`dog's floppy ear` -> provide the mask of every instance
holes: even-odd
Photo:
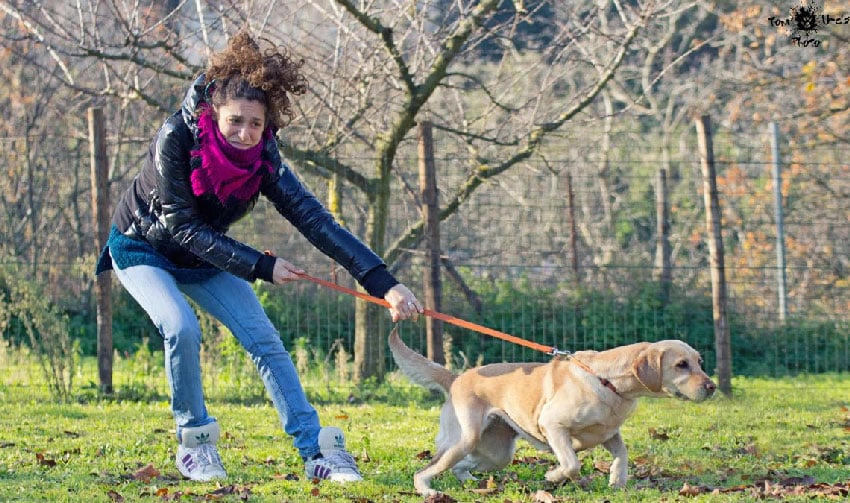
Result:
[[[640,382],[648,389],[652,392],[660,392],[662,385],[662,373],[661,364],[663,352],[651,347],[640,352],[634,363],[632,368],[635,375]]]

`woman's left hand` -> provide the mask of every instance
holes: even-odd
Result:
[[[384,298],[390,305],[389,309],[393,323],[403,319],[412,318],[415,322],[420,314],[425,310],[412,292],[404,285],[400,283],[391,288],[385,295]]]
[[[276,258],[276,259],[273,271],[273,282],[276,284],[280,284],[301,279],[301,275],[305,273],[304,270],[281,258]]]

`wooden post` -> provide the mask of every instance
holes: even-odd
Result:
[[[773,162],[773,179],[774,189],[776,232],[777,283],[779,318],[783,325],[786,321],[788,312],[787,305],[786,266],[785,258],[784,225],[780,151],[779,142],[779,132],[777,123],[771,121],[770,126],[771,142]]]
[[[426,256],[423,282],[425,306],[435,311],[441,311],[441,265],[440,256],[441,252],[439,218],[439,209],[434,158],[432,127],[430,122],[425,121],[420,124],[419,133],[419,177],[421,193],[422,214],[425,224],[425,236]],[[427,356],[433,361],[440,364],[445,364],[445,357],[443,347],[443,328],[442,321],[427,316],[426,321],[427,347]]]
[[[666,169],[658,169],[656,181],[656,228],[657,226],[655,269],[656,280],[660,285],[661,304],[665,306],[668,302],[672,279],[671,256],[671,247],[669,239],[670,229]]]
[[[88,115],[90,146],[91,179],[95,250],[98,254],[105,246],[110,230],[110,219],[109,174],[106,147],[105,125],[102,108],[88,108]],[[102,274],[96,277],[95,288],[96,292],[97,356],[98,371],[101,392],[108,394],[113,392],[112,372],[113,364],[112,310],[111,295],[111,278],[109,274]]]
[[[727,396],[731,396],[731,354],[730,335],[727,319],[727,293],[725,277],[725,263],[722,236],[722,224],[714,161],[710,117],[702,116],[696,119],[696,126],[703,184],[703,192],[706,215],[712,287],[713,311],[718,382],[718,389]]]
[[[582,280],[579,270],[578,241],[575,193],[571,175],[568,171],[566,175],[567,195],[567,207],[570,233],[569,237],[570,259],[570,265],[574,279],[576,290],[581,286]],[[581,302],[572,302],[574,326],[578,326],[582,317],[582,311]],[[568,339],[568,335],[565,330],[562,336],[561,343],[563,347],[569,347],[570,343]],[[575,329],[571,336],[575,337]]]
[[[577,286],[581,284],[581,279],[579,275],[579,265],[577,245],[577,229],[575,205],[575,196],[571,174],[566,173],[568,216],[570,230],[569,243],[569,247],[571,255],[570,258],[571,269],[575,278],[574,280]]]

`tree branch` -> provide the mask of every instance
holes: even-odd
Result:
[[[484,181],[500,174],[530,157],[535,152],[546,135],[557,130],[587,107],[605,87],[622,63],[629,47],[637,35],[642,23],[635,23],[629,30],[620,46],[614,59],[608,64],[595,84],[585,93],[584,97],[553,121],[542,124],[535,128],[529,133],[526,145],[510,158],[501,164],[490,166],[485,161],[480,164],[453,195],[446,206],[440,210],[439,218],[442,222],[455,213]],[[424,223],[419,220],[386,249],[385,260],[390,263],[397,259],[402,249],[414,247],[422,238]]]

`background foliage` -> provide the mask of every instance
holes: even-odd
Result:
[[[444,257],[472,292],[471,298],[447,275],[444,311],[523,337],[567,349],[602,348],[635,340],[680,337],[699,347],[711,366],[713,356],[706,230],[693,118],[704,113],[712,116],[723,221],[735,373],[779,375],[798,372],[847,371],[850,366],[847,320],[850,246],[850,132],[850,45],[847,25],[822,23],[811,33],[774,25],[769,18],[787,19],[797,3],[673,1],[633,3],[494,2],[372,2],[301,2],[282,10],[270,2],[78,2],[70,4],[0,0],[0,110],[7,119],[0,127],[0,262],[15,274],[11,281],[29,284],[49,300],[83,355],[94,351],[93,267],[96,255],[92,237],[86,108],[98,105],[106,110],[113,201],[139,168],[152,133],[178,104],[190,78],[203,68],[206,56],[241,26],[289,47],[304,63],[311,91],[298,102],[300,116],[279,133],[282,149],[298,174],[356,234],[384,252],[395,273],[418,292],[422,271],[415,124],[426,118],[434,122]],[[287,343],[330,354],[353,355],[355,310],[351,301],[306,285],[256,286]],[[316,252],[267,206],[263,205],[232,232],[259,249],[271,249],[315,274],[352,286],[351,280]],[[654,273],[657,231],[654,198],[658,169],[667,173],[674,286],[668,302],[660,301]],[[779,124],[789,320],[779,323],[770,121]],[[115,289],[115,347],[124,354],[158,347],[158,338],[144,316],[119,287]],[[540,358],[526,350],[450,328],[453,364]],[[25,324],[13,316],[3,332],[3,339],[30,346]],[[412,345],[422,348],[421,324],[404,326]],[[373,328],[374,344],[382,344],[389,327],[385,316]],[[827,2],[818,8],[833,16],[844,16],[841,4]],[[818,41],[805,48],[794,42],[797,35]],[[210,339],[224,341],[212,324]]]

